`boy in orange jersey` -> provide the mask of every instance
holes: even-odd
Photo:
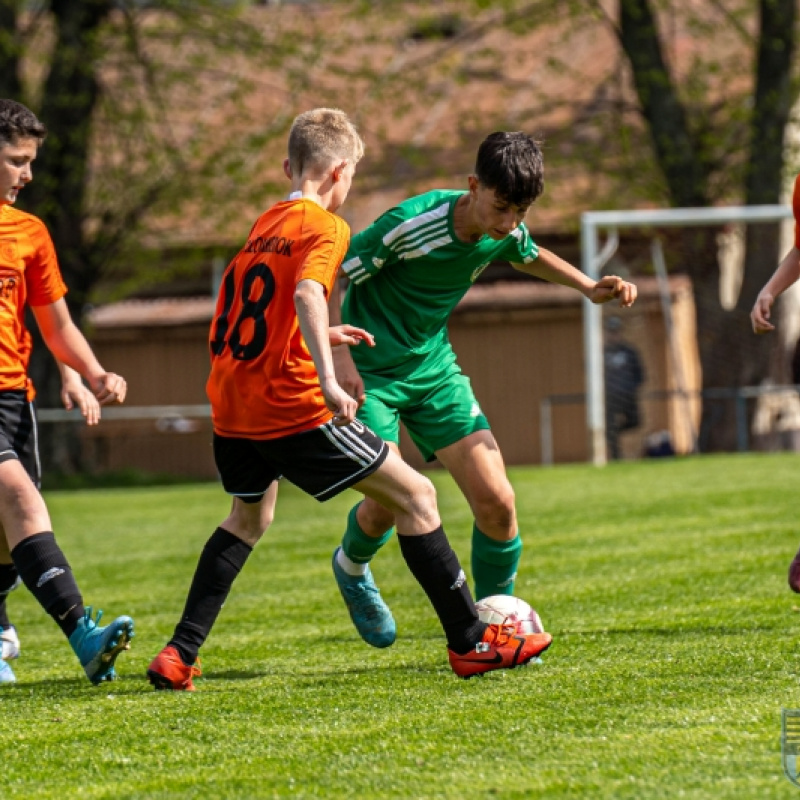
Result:
[[[64,297],[66,291],[49,234],[40,219],[12,207],[21,189],[33,178],[31,165],[46,134],[45,126],[25,107],[11,100],[0,99],[0,529],[0,597],[4,598],[20,579],[65,633],[88,678],[95,683],[115,678],[114,661],[133,635],[133,620],[124,615],[105,627],[98,626],[102,611],[92,620],[91,607],[86,608],[67,560],[55,540],[49,514],[38,487],[39,482],[36,421],[33,405],[34,391],[27,370],[32,341],[24,321],[25,307],[30,307],[46,344],[58,361],[84,376],[100,405],[123,401],[127,389],[123,378],[102,368],[83,335],[71,320]],[[69,403],[75,400],[90,420],[97,414],[76,386],[74,373],[61,367]],[[15,680],[6,661],[1,662],[5,683]],[[18,647],[15,633],[10,645]],[[3,641],[4,655],[6,650],[7,636]]]
[[[351,122],[341,110],[321,108],[298,115],[291,128],[284,170],[291,183],[291,194],[258,217],[246,244],[224,273],[210,334],[211,370],[207,388],[212,407],[215,457],[225,491],[233,496],[231,512],[209,539],[201,555],[181,618],[168,644],[151,663],[147,675],[157,689],[193,690],[197,655],[246,559],[273,519],[279,478],[283,476],[321,502],[351,487],[390,506],[396,515],[399,545],[410,570],[428,596],[445,631],[451,667],[461,677],[527,663],[550,645],[550,634],[520,635],[510,626],[488,626],[479,620],[459,562],[441,527],[433,484],[415,471],[355,417],[359,404],[336,383],[331,346],[375,344],[368,331],[348,325],[329,327],[328,300],[349,241],[349,227],[335,212],[346,199],[364,145]]]
[[[9,555],[6,551],[0,558],[0,584],[4,588],[0,592],[0,684],[15,683],[17,678],[8,662],[19,657],[21,649],[16,627],[10,622],[7,607],[7,596],[22,583]],[[97,399],[83,383],[79,374],[64,364],[56,361],[62,381],[60,396],[67,411],[77,407],[89,426],[99,423],[101,413],[100,405]],[[41,482],[38,454],[29,464],[29,475],[39,489]]]
[[[754,333],[763,334],[773,331],[775,327],[771,320],[771,309],[777,297],[796,282],[800,277],[800,174],[795,179],[793,192],[792,205],[795,224],[794,243],[777,268],[772,276],[759,293],[751,312],[751,321]],[[788,582],[791,589],[800,594],[800,551],[799,549],[789,567]]]

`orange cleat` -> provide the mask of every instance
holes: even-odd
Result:
[[[466,654],[460,655],[448,649],[449,661],[454,672],[460,677],[465,678],[499,669],[511,669],[526,664],[547,649],[553,641],[550,633],[518,634],[514,625],[494,624],[488,626],[482,640]]]
[[[149,665],[147,672],[147,677],[156,690],[196,691],[192,679],[202,674],[198,665],[189,666],[185,664],[174,647],[166,646]]]

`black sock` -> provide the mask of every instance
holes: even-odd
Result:
[[[252,547],[222,528],[217,528],[206,544],[201,554],[191,585],[182,617],[169,644],[175,647],[184,662],[190,665],[194,664],[199,650],[211,630],[235,580],[252,551]]]
[[[13,563],[8,564],[4,563],[0,563],[0,628],[8,628],[12,626],[8,616],[6,602],[8,593],[15,583],[18,576],[17,570]]]
[[[56,542],[53,532],[44,531],[24,539],[11,552],[14,563],[24,583],[47,613],[54,619],[68,638],[85,612],[82,597],[70,567],[65,556]]]
[[[473,599],[457,556],[451,547],[444,531],[441,526],[429,534],[418,536],[397,535],[402,554],[409,568],[428,596],[438,616],[446,636],[448,647],[456,653],[465,655],[482,637],[487,626],[478,619]]]

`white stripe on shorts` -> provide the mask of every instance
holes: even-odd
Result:
[[[34,442],[33,448],[34,450],[36,466],[36,478],[34,481],[38,489],[41,489],[42,471],[38,443],[38,430],[37,419],[34,406],[33,401],[29,401],[29,411],[31,419]]]
[[[365,428],[359,420],[355,420],[348,427],[338,427],[334,426],[332,430],[335,436],[342,437],[343,441],[350,443],[354,450],[358,450],[371,464],[378,457],[379,453],[357,435],[363,432]]]
[[[375,461],[379,453],[370,447],[347,428],[337,427],[331,422],[327,422],[322,427],[322,431],[333,445],[352,460],[364,466],[368,466]]]

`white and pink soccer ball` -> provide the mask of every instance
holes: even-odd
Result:
[[[476,607],[480,620],[488,624],[501,624],[514,625],[518,632],[524,634],[544,632],[544,628],[537,612],[525,601],[520,598],[510,595],[491,595],[476,602]]]

